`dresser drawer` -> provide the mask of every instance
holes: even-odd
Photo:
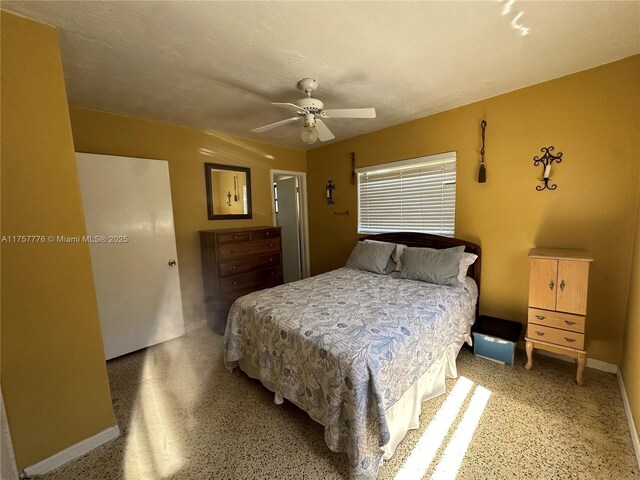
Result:
[[[275,287],[282,284],[282,277],[276,277],[278,276],[272,278],[268,281],[263,281],[259,286],[255,286],[238,290],[235,290],[221,294],[219,298],[223,301],[221,302],[228,301],[227,306],[226,304],[227,311],[231,306],[236,299],[253,292],[261,290]]]
[[[241,258],[219,263],[219,275],[222,277],[226,277],[231,275],[235,275],[257,270],[260,270],[280,265],[280,253],[273,253],[271,254]]]
[[[527,337],[532,340],[536,341],[537,340],[566,347],[582,350],[584,346],[584,334],[557,329],[534,324],[529,324],[527,330]]]
[[[279,227],[272,229],[265,229],[251,232],[251,239],[253,240],[262,239],[277,238],[281,236]]]
[[[231,292],[237,290],[249,289],[255,287],[255,289],[262,289],[265,282],[272,282],[281,281],[282,275],[281,269],[279,268],[274,268],[223,278],[220,279],[220,290],[222,293]]]
[[[242,242],[249,241],[251,238],[250,232],[240,232],[236,233],[222,234],[217,235],[217,241],[220,245],[232,243]]]
[[[257,255],[271,253],[273,252],[280,253],[280,238],[274,239],[256,240],[233,244],[228,244],[220,245],[218,249],[218,257],[220,261],[224,261],[250,255]]]
[[[528,318],[528,322],[539,325],[553,327],[580,333],[584,333],[585,329],[585,316],[568,314],[559,312],[543,310],[541,309],[529,308]]]

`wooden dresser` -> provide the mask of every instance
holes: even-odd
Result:
[[[531,369],[532,365],[534,348],[541,349],[577,358],[577,371],[576,380],[579,385],[583,385],[583,375],[588,353],[584,350],[589,266],[593,259],[587,252],[575,250],[536,248],[529,251],[530,267],[529,302],[526,341],[527,362],[524,368]]]
[[[235,299],[251,292],[275,286],[283,283],[280,227],[249,227],[245,228],[200,231],[200,237],[207,322],[217,333],[224,334],[228,312]]]

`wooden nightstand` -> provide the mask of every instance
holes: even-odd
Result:
[[[576,250],[534,248],[529,251],[530,267],[529,301],[527,333],[525,338],[527,357],[526,369],[531,369],[533,360],[532,355],[535,348],[570,356],[577,359],[577,369],[576,380],[579,385],[583,385],[583,374],[588,354],[584,349],[584,336],[585,330],[589,266],[593,259],[589,253]]]

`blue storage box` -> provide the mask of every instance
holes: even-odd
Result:
[[[520,323],[487,316],[480,316],[474,325],[472,331],[475,355],[506,364],[513,365],[514,359],[515,347],[519,339],[522,326]]]

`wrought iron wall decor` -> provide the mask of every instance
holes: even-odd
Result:
[[[351,161],[352,174],[351,177],[352,184],[356,185],[356,180],[355,161],[355,152],[350,152],[349,154]]]
[[[542,177],[540,180],[545,184],[536,186],[536,191],[541,191],[545,189],[554,190],[557,188],[557,184],[550,184],[551,165],[554,161],[557,163],[561,163],[563,154],[559,151],[557,155],[553,155],[554,146],[547,147],[541,147],[541,152],[545,153],[541,157],[535,156],[533,157],[534,166],[543,165],[542,173]]]
[[[482,120],[481,123],[482,147],[480,152],[481,154],[481,161],[479,170],[478,175],[478,183],[486,183],[486,172],[484,156],[485,152],[485,131],[487,123],[485,120]]]
[[[333,192],[336,188],[332,180],[328,180],[328,182],[326,188],[326,192],[327,204],[331,204],[330,205],[335,203],[333,200]]]

